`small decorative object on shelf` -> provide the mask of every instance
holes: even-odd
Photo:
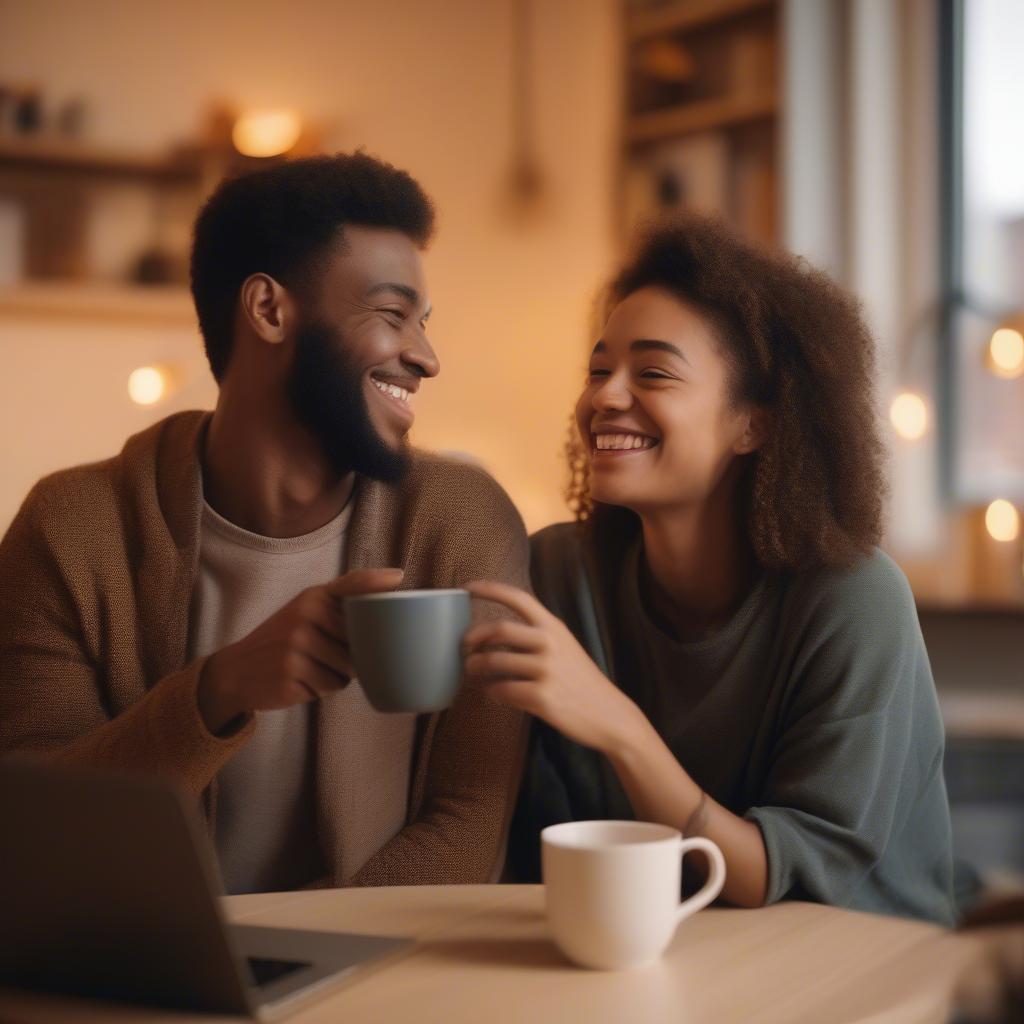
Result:
[[[83,97],[74,97],[65,101],[59,108],[56,115],[56,127],[59,134],[68,139],[77,139],[82,136],[87,112],[87,104]]]
[[[13,109],[13,130],[20,135],[35,135],[41,130],[43,121],[41,92],[36,86],[26,87],[15,93],[15,97]]]
[[[159,247],[155,246],[146,249],[136,258],[131,276],[133,282],[143,285],[183,284],[187,283],[187,267],[183,258]]]

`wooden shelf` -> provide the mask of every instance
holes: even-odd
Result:
[[[0,171],[75,173],[109,177],[131,178],[149,181],[171,181],[192,182],[197,180],[200,172],[198,161],[186,154],[150,155],[103,149],[47,140],[22,140],[0,139]]]
[[[631,39],[639,40],[669,32],[677,32],[695,29],[745,13],[772,6],[775,0],[678,0],[649,9],[630,12],[627,18],[627,33]]]
[[[959,738],[1002,738],[1024,740],[1024,696],[1018,693],[992,692],[958,692],[946,690],[939,693],[939,703],[947,735]]]
[[[999,601],[987,601],[983,599],[971,598],[960,601],[942,601],[931,598],[918,598],[915,603],[919,613],[930,616],[940,617],[945,616],[958,619],[1007,619],[1024,626],[1024,601],[1003,600]]]
[[[633,115],[627,120],[625,130],[627,142],[633,145],[654,142],[703,131],[718,129],[769,118],[776,114],[778,107],[777,98],[770,94],[760,94],[744,98],[730,97],[699,101],[662,110]]]
[[[189,291],[182,286],[158,285],[153,286],[81,282],[26,282],[14,286],[0,287],[0,321],[9,319],[141,324],[155,326],[196,327],[196,317]]]

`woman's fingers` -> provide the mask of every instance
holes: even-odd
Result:
[[[463,639],[463,649],[470,653],[475,649],[489,647],[508,647],[522,652],[537,653],[544,649],[545,639],[543,633],[535,627],[507,619],[478,624],[467,631]]]
[[[486,684],[486,693],[495,700],[531,714],[537,715],[540,708],[540,689],[535,682],[522,680],[505,680]]]
[[[524,591],[512,586],[488,580],[478,580],[466,584],[465,587],[473,596],[498,603],[513,611],[529,624],[537,626],[545,622],[549,614],[537,600]]]
[[[540,666],[532,655],[503,651],[485,651],[469,655],[465,661],[465,672],[468,677],[485,681],[496,678],[509,679],[537,679],[540,673]]]

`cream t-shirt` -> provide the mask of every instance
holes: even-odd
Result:
[[[317,836],[317,701],[281,710],[258,712],[255,734],[219,773],[214,841],[227,893],[274,891],[295,888],[325,876],[327,868]],[[311,534],[290,538],[272,538],[253,533],[226,520],[203,502],[199,565],[190,611],[188,660],[212,653],[247,635],[305,589],[331,581],[344,570],[346,534],[352,501],[336,518]],[[364,798],[357,802],[361,820],[343,822],[341,870],[348,876],[401,829],[405,821],[415,724],[414,715],[381,715],[371,708],[357,682],[324,699],[344,704],[349,735],[360,738],[346,767],[349,782]]]

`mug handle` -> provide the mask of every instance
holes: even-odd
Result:
[[[717,897],[724,885],[726,874],[725,861],[720,849],[713,841],[704,837],[693,837],[681,840],[680,857],[693,850],[701,850],[708,855],[711,867],[707,881],[698,892],[680,904],[676,913],[677,924],[707,906]]]

